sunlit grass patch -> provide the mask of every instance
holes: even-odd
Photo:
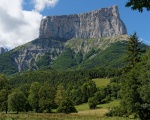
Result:
[[[103,88],[107,86],[110,82],[110,78],[97,78],[92,80],[95,82],[97,88]]]

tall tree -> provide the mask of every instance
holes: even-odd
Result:
[[[140,49],[141,41],[140,43],[136,34],[135,32],[134,34],[130,36],[127,46],[127,60],[128,64],[127,69],[128,67],[126,74],[123,74],[122,79],[123,79],[121,85],[122,85],[120,93],[122,99],[121,102],[121,107],[124,112],[124,114],[129,115],[135,113],[136,113],[136,115],[142,114],[140,112],[142,108],[141,107],[142,100],[140,96],[139,89],[142,84],[141,84],[139,80],[139,76],[141,76],[141,72],[140,74],[139,70],[140,72],[142,68],[138,67],[140,66],[144,63],[142,63],[141,55],[143,51]]]
[[[22,91],[27,99],[25,106],[26,113],[27,112],[30,110],[32,110],[32,108],[30,104],[29,103],[28,97],[29,95],[30,85],[28,84],[22,84],[21,87],[20,85],[18,89]]]
[[[138,90],[140,84],[138,80],[139,74],[138,72],[137,74],[137,68],[133,68],[124,78],[122,83],[120,84],[122,85],[120,93],[122,99],[121,100],[121,107],[124,112],[124,114],[128,115],[128,116],[132,114],[133,113],[139,114],[138,113],[138,112],[140,105],[141,100],[139,95]]]
[[[127,49],[127,59],[126,60],[128,64],[127,68],[128,66],[128,70],[129,69],[133,68],[135,65],[137,63],[141,61],[141,54],[142,52],[140,48],[141,43],[138,39],[137,34],[136,36],[136,32],[128,38],[128,41],[126,49]]]
[[[7,86],[1,90],[0,91],[0,106],[1,110],[6,112],[7,115],[8,109],[8,96],[11,92],[12,91],[10,86],[9,85]]]
[[[140,118],[142,118],[144,120],[149,120],[150,118],[150,48],[149,50],[148,48],[147,53],[148,58],[146,62],[144,60],[143,65],[142,63],[140,67],[139,67],[137,72],[141,73],[140,74],[139,79],[138,77],[140,84],[140,85],[138,89],[139,94],[141,99],[140,109],[139,110],[139,114]]]
[[[0,107],[1,111],[6,111],[6,115],[7,114],[8,108],[8,96],[11,92],[11,88],[7,79],[4,74],[0,74]]]
[[[57,88],[55,98],[55,102],[57,106],[59,106],[61,102],[65,99],[66,95],[64,86],[61,84],[57,86]]]
[[[39,90],[41,86],[39,82],[35,82],[33,83],[32,83],[30,88],[28,100],[29,100],[29,102],[33,109],[35,109],[35,112],[39,112],[39,98],[40,100],[39,96],[38,92],[39,94]]]
[[[8,105],[9,109],[13,111],[17,111],[17,113],[18,115],[18,112],[23,111],[25,108],[26,98],[24,94],[22,94],[24,93],[19,90],[17,90],[13,92],[8,96]]]
[[[85,82],[81,87],[82,98],[82,102],[88,102],[88,98],[93,97],[95,92],[96,92],[97,88],[96,90],[96,86],[95,82],[91,81],[93,80],[89,80]]]
[[[44,110],[49,113],[50,113],[52,108],[54,105],[55,91],[54,87],[47,82],[46,81],[43,85],[43,87],[42,85],[39,91],[39,98],[40,98],[39,102],[39,106],[41,110],[41,111],[45,111]]]

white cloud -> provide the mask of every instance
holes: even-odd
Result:
[[[57,3],[59,0],[34,0],[35,8],[36,11],[41,11],[46,7],[54,7]]]
[[[56,1],[58,0],[54,0],[51,4],[47,2],[49,1],[43,0],[39,0],[44,2],[38,2],[38,0],[35,2],[34,7],[32,11],[29,11],[23,10],[23,2],[26,2],[22,0],[1,0],[0,3],[0,46],[6,47],[11,49],[12,48],[16,47],[34,39],[38,37],[39,36],[39,32],[40,22],[43,16],[37,11],[39,11],[43,10],[46,7],[53,6],[57,3]],[[39,6],[41,5],[43,7],[38,7],[39,4]]]

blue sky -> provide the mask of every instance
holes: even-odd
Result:
[[[145,10],[141,13],[137,11],[134,11],[129,8],[125,7],[125,3],[129,0],[1,0],[0,5],[0,46],[6,47],[11,49],[30,41],[38,37],[39,33],[39,28],[41,19],[45,16],[57,15],[74,14],[86,12],[111,6],[116,5],[118,5],[120,16],[123,21],[127,27],[128,35],[132,35],[135,31],[139,37],[139,39],[143,40],[144,43],[150,44],[150,12]]]

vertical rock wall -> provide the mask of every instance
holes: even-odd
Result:
[[[70,15],[54,16],[49,16],[42,20],[41,23],[40,28],[40,32],[39,37],[42,38],[48,38],[63,39],[68,40],[72,38],[96,38],[112,36],[117,35],[127,34],[126,26],[120,18],[119,11],[118,13],[118,8],[116,5],[108,8],[103,8],[99,10],[96,10],[91,12],[79,14]]]

